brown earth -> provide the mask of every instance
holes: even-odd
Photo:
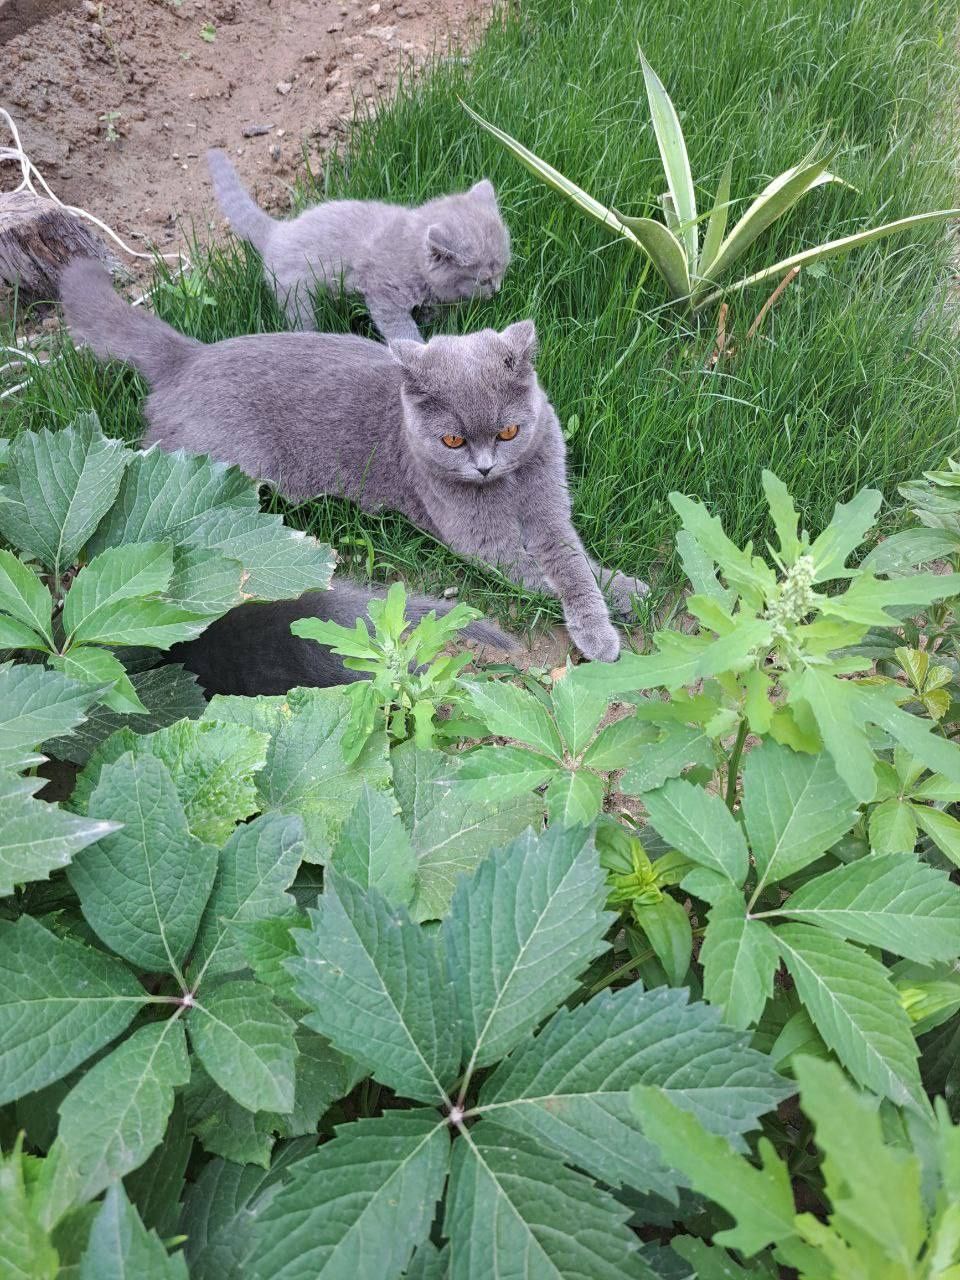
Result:
[[[306,151],[314,160],[344,132],[355,102],[372,104],[393,90],[401,65],[418,65],[434,53],[446,56],[478,26],[490,0],[192,0],[84,0],[66,12],[57,13],[0,46],[0,102],[18,122],[24,147],[60,199],[96,213],[137,250],[153,244],[168,253],[183,241],[180,226],[203,228],[215,209],[203,154],[208,146],[225,146],[263,205],[277,213],[289,208],[289,191]],[[0,190],[16,185],[20,178],[14,165],[0,167]]]

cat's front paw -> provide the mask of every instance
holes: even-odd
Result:
[[[578,622],[568,621],[567,625],[570,636],[585,657],[592,660],[613,662],[618,658],[620,650],[620,640],[617,632],[607,618],[599,618]]]
[[[643,581],[617,572],[613,577],[607,588],[616,614],[620,617],[630,617],[634,610],[634,604],[636,597],[641,599],[650,594],[650,585]]]

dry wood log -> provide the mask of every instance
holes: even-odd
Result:
[[[112,266],[114,261],[102,242],[82,221],[50,200],[41,198],[28,191],[0,193],[0,282],[17,286],[28,294],[47,300],[54,300],[58,297],[60,272],[71,259],[78,256],[97,257]]]

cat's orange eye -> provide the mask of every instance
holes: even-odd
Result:
[[[513,424],[504,428],[497,433],[497,439],[504,441],[508,441],[512,440],[517,436],[519,429],[519,425]]]
[[[464,437],[453,434],[446,434],[441,437],[442,443],[447,447],[453,449],[457,449],[463,446],[465,442]]]

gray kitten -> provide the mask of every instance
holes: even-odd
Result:
[[[319,285],[363,294],[371,319],[386,339],[423,340],[410,312],[420,305],[491,296],[499,288],[510,259],[510,236],[501,218],[493,185],[485,179],[464,193],[440,197],[414,208],[371,201],[339,200],[320,203],[289,221],[274,220],[259,208],[243,188],[235,170],[222,150],[209,150],[207,158],[218,202],[235,230],[261,253],[268,278],[273,280],[277,296],[293,328],[315,329],[311,295]]]
[[[181,663],[195,674],[207,695],[228,694],[252,696],[285,694],[291,688],[302,686],[329,687],[369,677],[346,668],[329,647],[292,635],[289,625],[297,619],[312,617],[333,621],[352,629],[359,618],[372,628],[366,613],[370,599],[384,595],[337,577],[328,591],[309,592],[298,600],[241,605],[213,623],[198,639],[172,647],[164,660]],[[480,619],[468,625],[463,632],[470,640],[508,651],[518,647],[518,642],[491,624]],[[422,596],[407,596],[406,617],[413,626],[432,609],[439,616],[447,613],[453,605]]]
[[[209,454],[275,484],[288,497],[299,500],[325,493],[351,497],[367,511],[393,508],[458,552],[496,565],[528,587],[552,591],[561,598],[570,635],[588,658],[614,660],[620,649],[597,578],[603,577],[620,612],[629,613],[633,597],[649,590],[639,580],[603,571],[587,556],[572,524],[565,470],[565,447],[558,420],[534,372],[535,332],[531,321],[462,336],[437,336],[425,345],[400,340],[388,347],[357,336],[298,333],[251,335],[206,345],[186,337],[144,310],[130,308],[114,292],[107,272],[91,259],[72,263],[63,274],[61,293],[71,333],[99,353],[132,362],[153,386],[145,405],[149,440],[167,449]]]

